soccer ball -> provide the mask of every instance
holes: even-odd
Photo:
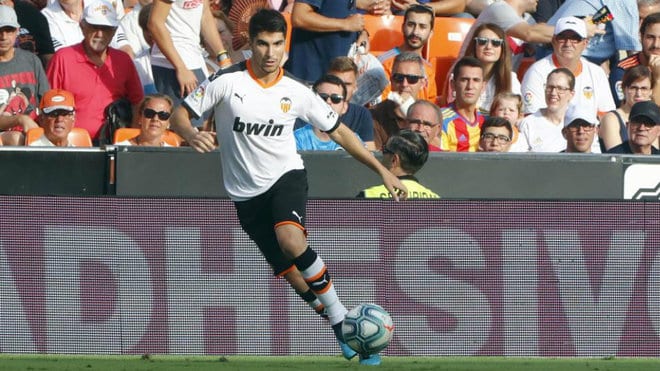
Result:
[[[387,311],[380,306],[372,303],[367,303],[356,306],[347,313],[342,325],[342,332],[345,342],[354,350],[360,354],[364,355],[377,353],[387,347],[391,339],[394,327],[391,317]]]

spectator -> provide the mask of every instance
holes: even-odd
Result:
[[[478,101],[478,108],[483,112],[489,112],[492,103],[494,98],[498,93],[505,92],[512,92],[519,95],[521,91],[521,85],[515,72],[513,71],[511,61],[511,51],[504,31],[498,25],[487,23],[483,23],[474,30],[475,37],[469,40],[465,55],[477,58],[482,64],[484,68],[484,78],[486,83]],[[448,85],[447,102],[450,103],[454,101],[453,91]],[[447,81],[451,81],[452,76],[450,75]]]
[[[491,106],[490,113],[490,117],[500,117],[508,120],[512,127],[512,133],[510,146],[507,152],[527,152],[528,147],[526,145],[523,140],[519,140],[520,138],[518,126],[524,116],[522,112],[522,99],[520,95],[508,92],[503,92],[496,95]]]
[[[20,25],[19,33],[16,46],[22,49],[35,53],[41,60],[45,69],[54,52],[53,44],[47,20],[35,6],[25,0],[2,0],[1,4],[13,7],[17,15],[18,22]]]
[[[630,112],[634,104],[641,101],[646,101],[651,99],[655,81],[652,77],[651,71],[646,66],[638,65],[627,70],[623,76],[622,81],[623,100],[621,106],[615,110],[609,112],[603,116],[600,122],[599,135],[602,153],[628,140],[626,124],[628,121]]]
[[[351,99],[358,88],[357,83],[358,67],[350,57],[337,57],[330,62],[328,74],[333,75],[342,80],[346,87],[346,100],[348,104],[347,110],[342,117],[342,121],[362,139],[368,149],[372,151],[376,150],[374,139],[374,131],[373,122],[369,110],[362,106],[351,103]]]
[[[152,0],[139,0],[129,13],[126,14],[120,21],[120,25],[124,30],[129,45],[131,49],[131,54],[145,94],[155,93],[156,91],[153,79],[153,75],[151,67],[151,59],[150,55],[151,51],[152,39],[146,41],[142,24],[146,27],[152,6],[151,7]]]
[[[627,125],[628,133],[628,140],[617,146],[607,151],[607,153],[624,154],[659,155],[660,151],[652,145],[657,141],[660,131],[660,109],[653,101],[644,101],[633,104]]]
[[[543,92],[548,73],[556,68],[561,67],[569,69],[575,77],[575,93],[571,104],[589,107],[595,114],[608,112],[616,108],[610,91],[607,77],[601,67],[588,61],[580,56],[587,44],[587,33],[585,23],[582,19],[574,17],[560,18],[557,23],[552,40],[553,53],[532,64],[525,74],[522,83],[522,91],[524,99],[524,112],[527,114],[535,112],[544,107],[544,101],[540,98],[544,96]]]
[[[358,35],[364,28],[363,14],[357,14],[356,0],[297,0],[294,4],[291,19],[293,27],[291,37],[289,58],[285,66],[294,76],[309,82],[317,81],[328,69],[330,61],[338,56],[347,56],[351,44],[356,41]]]
[[[410,106],[415,102],[419,95],[420,91],[426,82],[426,78],[424,74],[424,62],[421,56],[415,53],[409,52],[403,52],[395,57],[390,79],[392,90],[388,96],[388,98],[370,109],[374,122],[374,137],[376,149],[380,149],[390,136],[396,133],[407,126],[405,118],[405,114]]]
[[[517,66],[524,53],[524,43],[549,43],[552,37],[553,27],[543,23],[531,24],[526,21],[523,17],[524,13],[529,12],[534,12],[538,2],[526,0],[502,0],[494,2],[481,11],[481,12],[467,35],[466,40],[473,40],[476,28],[483,23],[492,23],[497,25],[505,31],[510,40],[513,56],[513,65]],[[464,56],[469,44],[464,42],[459,56]]]
[[[655,13],[660,12],[660,0],[637,0],[637,4],[639,17],[639,25],[641,25],[646,17],[651,14]]]
[[[383,156],[381,161],[388,170],[398,177],[407,188],[409,199],[436,199],[440,197],[436,193],[419,183],[418,179],[413,175],[421,169],[428,159],[428,145],[421,133],[409,130],[403,130],[389,138],[382,150]],[[391,199],[392,197],[385,185],[378,185],[366,189],[360,192],[357,197],[362,198],[370,198]]]
[[[429,152],[437,152],[441,151],[441,145],[442,117],[439,107],[432,103],[425,100],[418,100],[410,106],[407,113],[406,120],[408,129],[420,133],[424,138],[428,145]]]
[[[652,97],[656,103],[660,102],[660,84],[657,83],[660,78],[660,13],[654,13],[647,16],[640,26],[640,31],[642,51],[632,55],[618,63],[617,67],[610,73],[610,81],[612,89],[619,100],[623,99],[623,92],[621,89],[621,81],[626,70],[639,65],[647,66],[652,71],[653,92]]]
[[[433,9],[425,5],[417,4],[408,6],[405,12],[401,30],[403,34],[404,41],[401,45],[383,53],[378,58],[384,68],[387,75],[391,77],[394,60],[396,56],[403,52],[408,52],[415,53],[422,56],[422,52],[433,32],[434,20],[434,16]],[[435,81],[435,71],[429,62],[424,60],[424,69],[427,82],[420,91],[418,98],[435,102],[437,95],[437,89]],[[391,90],[391,85],[383,91],[382,98],[386,99]]]
[[[185,96],[195,90],[199,82],[204,81],[207,75],[205,62],[200,45],[200,34],[221,66],[226,66],[231,63],[216,26],[209,4],[209,0],[196,1],[174,0],[154,0],[153,7],[148,23],[148,28],[155,43],[151,54],[152,69],[156,90],[169,96],[173,99],[174,105],[178,105]],[[203,124],[203,117],[192,121],[197,128]]]
[[[578,106],[571,106],[565,115],[564,126],[562,133],[567,142],[565,153],[591,153],[597,127],[597,118],[591,110]]]
[[[38,126],[34,120],[38,117],[36,109],[42,96],[50,88],[40,60],[35,54],[15,47],[16,41],[20,27],[14,9],[8,6],[0,5],[0,132],[0,136],[4,145],[24,145],[25,133],[30,129]]]
[[[28,145],[33,146],[44,146],[71,147],[75,146],[69,140],[69,135],[75,124],[75,102],[73,94],[65,90],[57,89],[53,89],[46,92],[41,101],[40,108],[39,122],[45,133]]]
[[[170,97],[163,94],[158,93],[145,96],[139,105],[137,122],[140,128],[140,134],[133,138],[117,143],[117,145],[134,146],[167,147],[172,147],[163,139],[170,126],[169,120],[173,109],[173,103]]]
[[[563,125],[566,112],[575,93],[575,88],[576,84],[574,76],[570,70],[566,68],[559,68],[554,70],[547,76],[547,80],[545,86],[545,102],[546,108],[541,108],[536,112],[524,118],[520,124],[520,132],[523,142],[526,146],[526,150],[530,152],[560,152],[566,148],[566,141],[561,132]]]
[[[143,96],[143,89],[133,62],[128,54],[108,46],[119,24],[114,8],[105,2],[97,2],[86,6],[81,25],[84,38],[81,43],[58,50],[51,61],[47,74],[52,87],[67,90],[73,93],[77,104],[77,124],[89,132],[93,140],[98,142],[100,130],[104,121],[104,110],[111,103],[121,98],[126,98],[132,103],[134,114]]]
[[[62,48],[80,43],[84,38],[80,23],[84,16],[84,8],[91,4],[96,4],[99,0],[90,1],[87,5],[83,5],[83,0],[51,0],[48,5],[40,11],[47,19],[54,49],[56,51]],[[130,54],[132,52],[123,30],[119,29],[115,34],[112,41],[112,47],[120,49]],[[112,3],[106,2],[104,6],[114,9],[115,14],[124,15],[123,5],[121,1],[116,1]]]
[[[485,117],[479,112],[477,104],[484,85],[484,71],[482,63],[474,57],[462,57],[455,65],[453,69],[453,77],[450,82],[452,89],[455,93],[455,101],[442,108],[442,115],[443,119],[441,148],[446,151],[473,152],[477,150],[480,134],[480,129]]]
[[[490,117],[484,121],[481,130],[481,134],[478,147],[478,152],[508,152],[511,144],[513,133],[513,128],[511,124],[508,120],[501,117]]]
[[[601,25],[604,33],[589,40],[581,56],[598,65],[609,60],[612,66],[618,64],[618,51],[633,51],[640,50],[641,46],[638,38],[637,29],[638,25],[635,21],[639,18],[636,0],[580,0],[578,1],[566,1],[554,14],[547,23],[551,25],[558,24],[560,19],[572,16],[589,19],[603,6],[607,6],[613,15],[613,19]]]
[[[325,75],[315,82],[313,89],[335,112],[341,116],[347,111],[347,90],[345,85],[338,77],[331,75]],[[296,147],[298,151],[303,151],[320,150],[327,151],[342,150],[343,148],[332,140],[329,135],[309,123],[294,131],[296,143]]]

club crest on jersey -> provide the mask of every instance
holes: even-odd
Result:
[[[583,88],[583,94],[586,99],[592,99],[594,92],[593,88],[589,86],[587,86]]]
[[[292,103],[291,99],[287,97],[283,97],[280,101],[280,107],[282,111],[282,112],[286,113],[290,110]]]
[[[255,135],[267,137],[270,136],[278,136],[282,135],[284,125],[280,124],[274,124],[274,119],[269,119],[267,124],[257,123],[243,122],[240,117],[236,117],[234,121],[233,127],[233,131],[240,133],[244,133],[247,135]]]

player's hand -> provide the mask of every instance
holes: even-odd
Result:
[[[363,30],[365,25],[364,16],[361,14],[353,14],[348,17],[344,19],[345,23],[345,31],[351,31],[358,32]]]
[[[185,69],[176,70],[176,77],[180,87],[180,91],[179,93],[181,98],[185,98],[185,97],[196,89],[198,82],[196,77],[194,73],[190,70],[183,68]]]
[[[216,147],[215,141],[216,133],[208,131],[199,131],[190,136],[186,138],[186,140],[190,146],[200,153],[204,153],[213,151]]]
[[[406,200],[408,196],[408,191],[406,186],[402,183],[400,179],[387,170],[384,171],[386,172],[382,174],[383,182],[385,186],[393,197],[395,201]]]

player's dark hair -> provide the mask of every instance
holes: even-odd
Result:
[[[263,32],[274,33],[280,32],[286,35],[287,29],[287,23],[281,13],[275,10],[262,8],[257,11],[250,19],[249,24],[249,35],[250,39],[254,39],[258,34]]]
[[[455,79],[459,76],[459,73],[462,67],[475,67],[480,68],[483,73],[484,68],[482,62],[477,59],[477,58],[470,56],[465,56],[459,60],[455,65],[452,72]]]
[[[660,23],[660,12],[656,13],[653,13],[647,16],[642,23],[640,27],[640,34],[643,38],[643,34],[644,35],[646,30],[651,26],[655,24]]]
[[[482,125],[481,132],[484,133],[486,128],[493,127],[502,127],[506,128],[509,134],[510,139],[513,135],[513,128],[511,123],[506,119],[501,117],[491,116],[484,121]]]
[[[347,90],[346,85],[341,79],[334,75],[326,74],[320,78],[313,84],[312,89],[314,92],[318,92],[317,89],[320,84],[325,83],[331,84],[333,85],[340,86],[342,90],[342,95],[346,100]]]
[[[404,129],[389,138],[383,149],[399,156],[402,169],[411,175],[414,174],[421,169],[427,160],[429,152],[427,142],[421,134],[412,130]]]

